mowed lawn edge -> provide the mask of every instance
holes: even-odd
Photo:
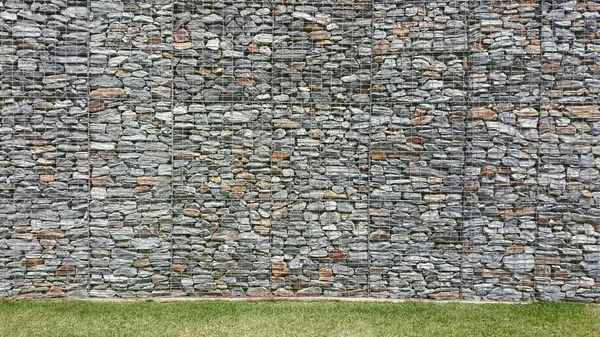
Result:
[[[416,302],[393,303],[329,302],[171,302],[167,303],[147,302],[132,302],[124,303],[80,301],[25,302],[21,301],[0,301],[0,336],[238,336],[600,336],[600,306],[569,303],[540,302],[529,304],[422,303]]]

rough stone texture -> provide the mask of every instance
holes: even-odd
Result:
[[[89,155],[91,167],[91,199],[96,200],[132,198],[159,200],[171,199],[172,161],[172,110],[170,101],[116,101],[108,100],[90,100],[90,123],[89,130],[90,140]]]
[[[575,2],[557,1],[542,4],[542,67],[541,71],[543,91],[539,129],[540,137],[540,157],[538,183],[540,190],[538,197],[538,247],[536,257],[535,284],[540,298],[547,300],[569,300],[585,302],[598,302],[600,298],[599,218],[600,184],[598,179],[600,158],[599,136],[600,116],[599,112],[600,74],[599,34],[600,30],[600,4],[596,2]]]
[[[88,61],[90,28],[88,24],[89,7],[88,2],[83,0],[46,2],[19,1],[5,0],[0,3],[0,96],[24,96],[81,97],[86,95],[88,90]]]
[[[298,296],[361,297],[523,302],[535,299],[600,303],[600,2],[588,0],[294,0],[113,0],[57,1],[1,0],[0,5],[0,298],[54,298],[184,296],[293,297]]]
[[[370,76],[372,60],[372,19],[373,9],[371,5],[338,3],[337,4],[312,2],[306,4],[301,1],[288,3],[284,1],[282,4],[275,3],[273,10],[275,36],[273,46],[273,101],[278,102],[291,102],[296,103],[305,102],[328,103],[349,102],[360,103],[369,102]]]
[[[470,107],[466,114],[467,143],[465,147],[463,245],[463,294],[464,298],[494,300],[501,299],[518,301],[532,299],[534,295],[533,281],[534,257],[537,230],[536,223],[536,202],[538,158],[538,133],[540,89],[540,4],[535,2],[514,3],[507,1],[472,1],[470,11],[471,24],[469,38],[469,75],[468,79]]]
[[[170,291],[171,241],[172,223],[172,202],[137,200],[114,200],[102,201],[92,200],[89,205],[89,235],[90,262],[89,267],[89,296],[103,298],[116,296],[121,297],[142,297],[168,295]]]
[[[88,111],[86,98],[32,98],[2,97],[0,101],[1,133],[2,141],[0,145],[0,183],[2,187],[1,197],[16,200],[27,200],[39,198],[58,199],[87,199],[89,194]]]

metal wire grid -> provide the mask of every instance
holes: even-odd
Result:
[[[517,68],[519,67],[514,67]],[[505,67],[504,69],[506,69]],[[543,72],[543,69],[542,70]],[[512,70],[511,69],[511,71],[512,71]],[[516,70],[515,69],[515,71],[516,71]],[[510,86],[510,85],[509,84],[509,86]],[[370,185],[370,184],[369,183],[369,185]]]
[[[232,2],[190,1],[177,3],[174,11],[176,43],[175,54],[175,98],[178,102],[175,113],[174,144],[174,184],[176,217],[173,253],[173,271],[174,287],[183,295],[240,296],[260,296],[268,292],[270,281],[270,202],[271,120],[273,105],[269,100],[271,96],[272,12],[261,0],[241,3]],[[187,67],[199,67],[202,79],[188,72]],[[186,84],[199,84],[189,89]]]
[[[86,1],[72,1],[69,7],[64,4],[27,4],[15,2],[7,2],[3,8],[3,26],[0,32],[0,46],[2,46],[2,57],[0,61],[0,96],[5,97],[32,96],[59,97],[84,97],[87,92],[86,70],[87,38],[87,16]],[[62,17],[55,14],[62,11]]]
[[[544,88],[541,102],[540,139],[540,169],[538,183],[540,190],[539,203],[539,244],[536,268],[536,286],[540,298],[551,300],[573,300],[576,296],[590,300],[598,291],[598,279],[599,263],[595,254],[598,249],[589,236],[594,225],[596,203],[593,196],[598,188],[592,163],[595,157],[589,142],[592,138],[591,131],[597,117],[594,111],[598,105],[593,88],[583,89],[583,83],[588,83],[598,61],[594,54],[586,53],[582,62],[574,62],[575,55],[595,44],[594,32],[597,32],[598,18],[581,15],[593,3],[583,2],[573,7],[561,2],[543,2],[542,7],[543,28],[542,63],[541,71]],[[572,19],[566,27],[563,20],[568,17]],[[565,34],[569,25],[569,33]]]
[[[90,280],[89,297],[141,297],[171,295],[171,279],[172,180],[173,109],[172,86],[173,29],[171,4],[155,4],[144,1],[92,1],[90,5],[90,53],[89,84],[90,142],[89,151],[91,192],[90,197]]]
[[[530,106],[539,98],[539,43],[539,26],[533,24],[540,7],[535,4],[526,5],[513,4],[507,0],[485,4],[473,3],[471,32],[469,36],[472,52],[469,56],[469,91],[471,107],[467,115],[467,137],[465,183],[465,260],[463,275],[465,286],[464,297],[474,299],[495,299],[503,296],[516,301],[532,299],[534,289],[533,278],[527,275],[535,267],[536,199],[534,190],[537,168],[537,123],[539,112]],[[523,53],[515,53],[517,46],[522,46]],[[500,52],[503,47],[510,52]]]

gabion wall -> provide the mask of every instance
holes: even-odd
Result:
[[[531,301],[535,299],[600,302],[600,2],[552,0],[103,0],[1,0],[0,11],[0,298],[196,296],[309,296]]]

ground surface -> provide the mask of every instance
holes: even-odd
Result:
[[[433,303],[352,303],[319,302],[299,303],[291,302],[229,303],[225,302],[131,303],[97,303],[80,301],[60,302],[9,302],[0,302],[0,336],[238,336],[596,336],[600,335],[600,306],[572,304],[538,303],[528,305]]]

